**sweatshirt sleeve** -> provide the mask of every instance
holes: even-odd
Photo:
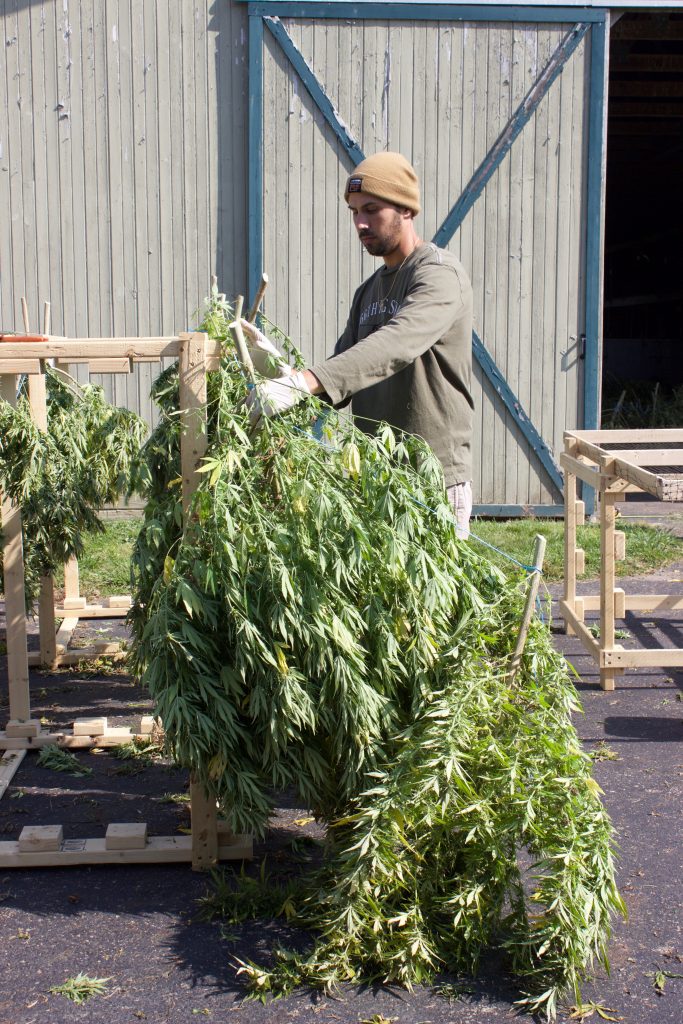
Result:
[[[331,358],[310,368],[324,388],[334,405],[346,402],[356,393],[394,375],[416,360],[435,344],[461,316],[468,315],[468,305],[464,291],[464,283],[455,267],[429,264],[416,269],[413,282],[400,309],[389,322],[364,339],[341,351],[341,340],[347,341],[348,325]]]

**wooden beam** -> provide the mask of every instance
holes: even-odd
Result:
[[[3,564],[5,599],[7,660],[9,699],[9,715],[11,719],[28,720],[30,716],[26,613],[25,602],[22,527],[20,511],[8,498],[0,496],[0,527],[2,534],[0,541],[3,546]],[[1,374],[0,379],[0,397],[16,407],[16,376]]]
[[[0,346],[0,373],[4,373],[2,367],[5,359],[54,359],[66,363],[87,362],[95,358],[107,358],[124,357],[135,362],[157,361],[163,357],[177,358],[180,350],[180,337],[128,338],[90,338],[58,340],[50,336],[46,341],[33,343],[17,341],[3,342]],[[198,334],[203,340],[204,349],[207,357],[221,357],[221,341],[210,339],[205,334]]]
[[[19,842],[0,842],[0,869],[38,867],[55,867],[81,865],[116,864],[190,863],[192,859],[192,836],[153,836],[148,838],[145,849],[106,849],[106,838],[78,839],[64,839],[59,850],[43,852],[20,852]],[[251,836],[238,835],[220,842],[217,855],[219,860],[239,860],[250,859],[253,854],[253,841]]]
[[[683,608],[683,597],[674,595],[668,595],[654,594],[650,595],[640,594],[626,594],[624,599],[625,609],[629,611],[651,611],[674,610]],[[583,599],[585,611],[594,611],[600,609],[600,595],[583,595]]]
[[[0,800],[6,791],[25,756],[26,751],[24,749],[12,751],[5,751],[0,759]]]
[[[683,429],[677,428],[645,428],[641,429],[607,429],[572,431],[565,431],[564,437],[591,442],[597,445],[604,443],[609,446],[613,443],[645,444],[649,443],[665,445],[683,445]]]

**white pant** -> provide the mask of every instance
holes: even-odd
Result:
[[[467,539],[470,533],[469,522],[472,510],[472,485],[470,480],[462,483],[455,484],[447,488],[447,496],[454,512],[456,524],[456,536],[460,539]]]

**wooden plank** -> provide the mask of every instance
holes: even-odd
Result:
[[[0,496],[0,525],[2,533],[6,628],[7,664],[9,699],[9,714],[11,719],[27,720],[30,716],[30,707],[24,579],[22,529],[20,510],[7,498]],[[0,380],[0,397],[16,406],[16,378],[12,375],[1,375]]]
[[[613,457],[622,459],[634,465],[647,467],[658,466],[667,466],[674,467],[683,466],[683,446],[676,449],[644,449],[638,450],[610,449],[610,453]]]
[[[88,604],[87,602],[81,607],[72,609],[66,608],[63,604],[55,606],[55,614],[59,617],[66,616],[68,619],[73,611],[78,611],[78,618],[88,619],[93,618],[121,618],[127,615],[130,605],[118,607],[110,607],[104,604]]]
[[[23,750],[40,749],[47,745],[56,745],[64,749],[72,750],[96,748],[109,748],[134,739],[149,739],[148,735],[134,733],[123,728],[113,728],[104,733],[93,735],[75,736],[70,732],[56,732],[40,731],[34,736],[9,736],[6,731],[0,733],[0,750]]]
[[[62,621],[56,635],[57,653],[63,654],[72,636],[74,630],[78,624],[78,617],[73,617],[65,616]],[[55,609],[55,613],[56,617],[61,617],[60,613],[60,609]]]
[[[23,343],[18,341],[4,342],[0,345],[0,373],[4,374],[4,359],[11,360],[29,358],[62,360],[67,363],[82,361],[88,362],[94,358],[107,358],[126,357],[136,361],[143,360],[156,361],[161,358],[177,358],[179,353],[179,336],[160,336],[151,338],[131,337],[56,339],[50,336],[46,342]],[[206,355],[219,357],[221,352],[221,342],[201,335],[205,340]]]
[[[126,850],[107,850],[105,838],[89,839],[65,839],[58,851],[23,853],[19,851],[19,842],[0,842],[0,868],[56,867],[80,865],[119,864],[189,863],[192,859],[192,836],[151,836],[144,849]],[[251,836],[238,835],[220,844],[217,855],[220,860],[244,860],[253,857],[253,841]]]
[[[614,668],[632,668],[651,667],[670,668],[683,667],[683,649],[678,648],[670,649],[659,649],[620,650],[616,649],[601,651],[600,663],[601,667],[601,678],[604,671],[607,676]]]
[[[626,594],[624,600],[625,610],[632,611],[653,611],[674,610],[683,608],[683,597],[674,595],[648,594]],[[582,598],[586,610],[598,610],[600,606],[600,595],[586,595]]]
[[[600,593],[600,643],[601,653],[614,647],[615,639],[615,607],[614,590],[615,578],[614,539],[616,515],[615,496],[603,491],[600,496],[600,526],[601,548]],[[601,685],[604,690],[614,690],[614,675],[601,665],[600,672]]]
[[[602,489],[607,485],[615,481],[616,478],[610,475],[605,475],[598,470],[579,461],[579,459],[568,455],[564,451],[560,456],[560,465],[567,471],[571,471],[573,474],[597,489]]]
[[[25,750],[19,750],[17,751],[5,751],[0,759],[0,800],[11,783],[14,776],[25,756]]]
[[[56,647],[56,625],[54,607],[54,582],[50,575],[41,577],[39,596],[39,637],[41,664],[48,667],[53,664],[57,652]],[[46,433],[48,429],[48,418],[46,388],[46,380],[44,374],[29,377],[28,385],[30,409],[33,420],[40,431]]]
[[[677,445],[683,444],[683,429],[675,428],[645,428],[641,429],[611,429],[571,431],[566,431],[564,435],[578,440],[582,439],[600,446],[603,442],[608,446],[612,444],[630,443],[634,444],[645,443]]]
[[[0,373],[8,375],[23,374],[34,375],[44,373],[44,366],[41,360],[24,358],[22,359],[3,359],[0,363]]]
[[[102,657],[106,657],[111,660],[118,661],[126,660],[126,651],[121,651],[118,644],[103,644],[90,646],[57,654],[54,663],[55,667],[74,666],[85,660],[96,660]],[[28,657],[28,664],[33,667],[40,664],[40,655],[31,653]]]
[[[572,606],[564,600],[560,600],[560,613],[565,620],[572,628],[574,632],[581,641],[585,649],[598,662],[600,651],[599,645],[586,626],[582,619],[575,612]]]

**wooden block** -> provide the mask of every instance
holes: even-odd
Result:
[[[576,568],[575,570],[577,575],[582,575],[585,571],[585,553],[584,549],[580,548],[575,548],[575,562]]]
[[[614,556],[616,560],[624,560],[626,556],[626,537],[624,531],[614,531]]]
[[[574,608],[575,614],[578,619],[583,622],[585,618],[584,600],[580,597],[576,597],[574,604]]]
[[[614,617],[620,619],[624,619],[626,614],[626,600],[625,591],[621,588],[614,588]]]
[[[112,850],[144,849],[147,842],[147,823],[112,823],[108,825],[105,837],[105,849]]]
[[[102,605],[107,608],[130,608],[132,601],[130,595],[122,595],[118,596],[113,596],[103,599]]]
[[[108,731],[107,717],[100,717],[96,718],[82,718],[74,720],[73,725],[73,736],[91,736],[101,734]]]
[[[65,598],[62,605],[65,610],[76,610],[85,609],[86,605],[86,599],[81,597],[75,598]]]
[[[140,734],[145,735],[149,735],[154,731],[155,720],[154,716],[149,715],[147,716],[142,716],[140,726]]]
[[[5,730],[6,737],[33,737],[39,735],[42,726],[38,720],[20,720],[15,719],[8,721]]]
[[[55,852],[60,850],[63,839],[63,827],[59,825],[51,825],[47,826],[25,826],[20,833],[18,844],[19,851],[23,853],[36,852]]]
[[[581,500],[577,500],[575,503],[575,507],[576,525],[580,526],[584,525],[585,521],[585,502]]]
[[[118,739],[122,741],[130,740],[132,737],[132,733],[130,727],[106,727],[103,731],[104,737],[109,740]]]

